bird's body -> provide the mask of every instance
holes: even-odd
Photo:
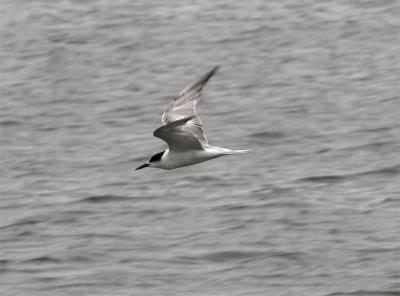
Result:
[[[152,167],[154,167],[168,170],[191,165],[199,163],[216,158],[226,155],[239,154],[246,153],[248,150],[231,150],[219,147],[212,146],[208,146],[201,150],[191,150],[180,152],[175,152],[168,149],[164,151],[162,156],[161,161],[152,163]]]
[[[247,153],[249,150],[233,150],[209,145],[206,137],[203,131],[202,124],[196,110],[196,105],[201,96],[203,87],[206,83],[216,71],[219,67],[215,67],[201,78],[192,82],[181,91],[177,97],[167,108],[162,117],[162,122],[165,124],[154,131],[154,136],[164,140],[168,145],[168,149],[154,155],[144,164],[136,169],[148,167],[153,167],[167,170],[195,164],[226,155]]]
[[[221,156],[213,153],[211,153],[207,148],[203,150],[193,150],[181,152],[176,152],[168,150],[170,149],[165,150],[161,161],[152,166],[163,169],[174,169],[180,167],[191,165],[209,160]]]

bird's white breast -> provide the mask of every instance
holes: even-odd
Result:
[[[181,152],[171,151],[167,150],[163,156],[159,167],[165,169],[172,169],[176,168],[190,165],[198,163],[212,159],[223,155],[217,154],[207,150],[192,150]]]

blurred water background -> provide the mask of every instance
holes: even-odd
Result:
[[[314,0],[248,1],[207,0],[191,1],[101,0],[97,1],[1,0],[1,295],[303,295],[307,296],[348,295],[399,295],[399,228],[399,1],[354,0],[318,1]],[[236,149],[254,148],[253,154],[237,157],[227,157],[172,171],[150,169],[133,171],[149,156],[164,149],[164,143],[152,136],[152,131],[161,125],[161,114],[168,103],[186,84],[216,65],[222,67],[208,84],[199,109],[211,144]]]

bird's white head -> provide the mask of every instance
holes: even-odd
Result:
[[[142,169],[148,167],[156,167],[154,168],[160,167],[161,163],[162,156],[164,155],[165,151],[163,151],[156,154],[155,154],[151,157],[150,157],[148,161],[134,170],[137,170]]]

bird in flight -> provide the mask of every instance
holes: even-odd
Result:
[[[142,165],[135,169],[137,170],[149,167],[164,169],[168,170],[191,165],[227,155],[241,154],[249,152],[249,150],[234,150],[213,146],[209,144],[203,130],[202,123],[196,110],[196,106],[201,97],[203,88],[209,79],[214,75],[218,68],[218,65],[211,70],[203,75],[200,79],[195,80],[187,85],[170,104],[162,115],[162,121],[164,125],[158,128],[154,131],[153,135],[165,141],[168,145],[167,149],[152,156]]]

